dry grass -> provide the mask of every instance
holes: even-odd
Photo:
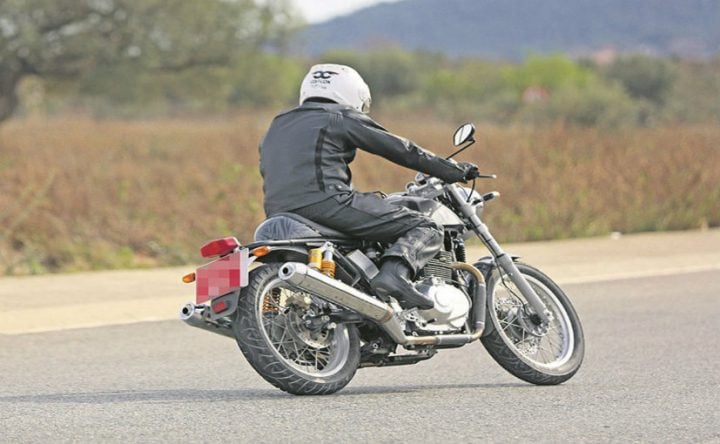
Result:
[[[160,121],[144,122],[98,121],[77,117],[45,121],[10,121],[0,129],[0,275],[56,271],[177,264],[201,261],[196,251],[209,238],[232,235],[249,242],[256,224],[262,220],[262,184],[257,168],[257,145],[271,117],[246,115],[217,121]],[[598,235],[614,231],[626,232],[681,229],[720,225],[720,127],[688,127],[613,131],[556,127],[543,129],[479,127],[478,144],[461,157],[478,163],[483,171],[499,174],[497,182],[480,181],[481,191],[500,190],[503,198],[488,205],[484,216],[500,242]],[[360,155],[354,168],[356,187],[365,190],[399,190],[413,173],[369,155]],[[407,118],[381,121],[394,130],[439,153],[448,153],[452,125]]]

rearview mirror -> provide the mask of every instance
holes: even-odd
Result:
[[[459,146],[465,143],[474,141],[473,136],[475,132],[475,125],[468,123],[459,127],[454,134],[453,138],[453,142],[454,146]]]

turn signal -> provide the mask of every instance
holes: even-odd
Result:
[[[185,283],[190,283],[195,282],[196,278],[196,276],[195,272],[193,272],[183,276],[182,281]]]
[[[271,252],[271,248],[267,246],[261,246],[256,248],[251,251],[252,254],[257,257],[261,257],[266,255]]]

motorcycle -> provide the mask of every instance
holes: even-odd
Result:
[[[584,336],[578,315],[563,290],[541,271],[504,252],[480,217],[486,204],[500,196],[497,192],[478,194],[473,178],[471,189],[419,173],[403,192],[385,196],[388,201],[428,215],[444,229],[444,248],[415,277],[414,287],[435,302],[430,310],[404,309],[391,297],[381,299],[373,294],[369,284],[378,271],[379,261],[387,244],[354,238],[291,213],[275,214],[256,227],[255,242],[242,246],[235,237],[214,240],[201,248],[202,257],[216,259],[182,278],[186,283],[196,282],[196,301],[181,307],[180,318],[189,325],[235,339],[248,362],[268,383],[295,395],[332,394],[346,386],[359,368],[414,364],[431,358],[441,349],[461,347],[479,339],[493,359],[512,375],[535,385],[556,385],[568,380],[578,371],[584,356]],[[475,126],[465,123],[453,135],[456,156],[474,143]],[[465,241],[475,234],[491,254],[472,263],[467,263]],[[492,178],[496,176],[477,174],[477,178]]]

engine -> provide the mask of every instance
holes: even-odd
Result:
[[[467,294],[451,283],[453,270],[450,266],[452,259],[452,254],[447,252],[441,252],[424,267],[419,274],[420,281],[415,288],[433,301],[435,306],[431,309],[418,311],[414,319],[410,319],[422,330],[432,332],[453,332],[462,328],[465,324],[471,305],[471,301]]]
[[[418,290],[434,301],[434,305],[433,309],[417,311],[417,318],[412,320],[423,330],[433,332],[453,332],[459,330],[464,326],[471,304],[470,300],[466,294],[455,286],[446,283],[437,278],[433,278],[428,281],[424,281],[416,286]]]

